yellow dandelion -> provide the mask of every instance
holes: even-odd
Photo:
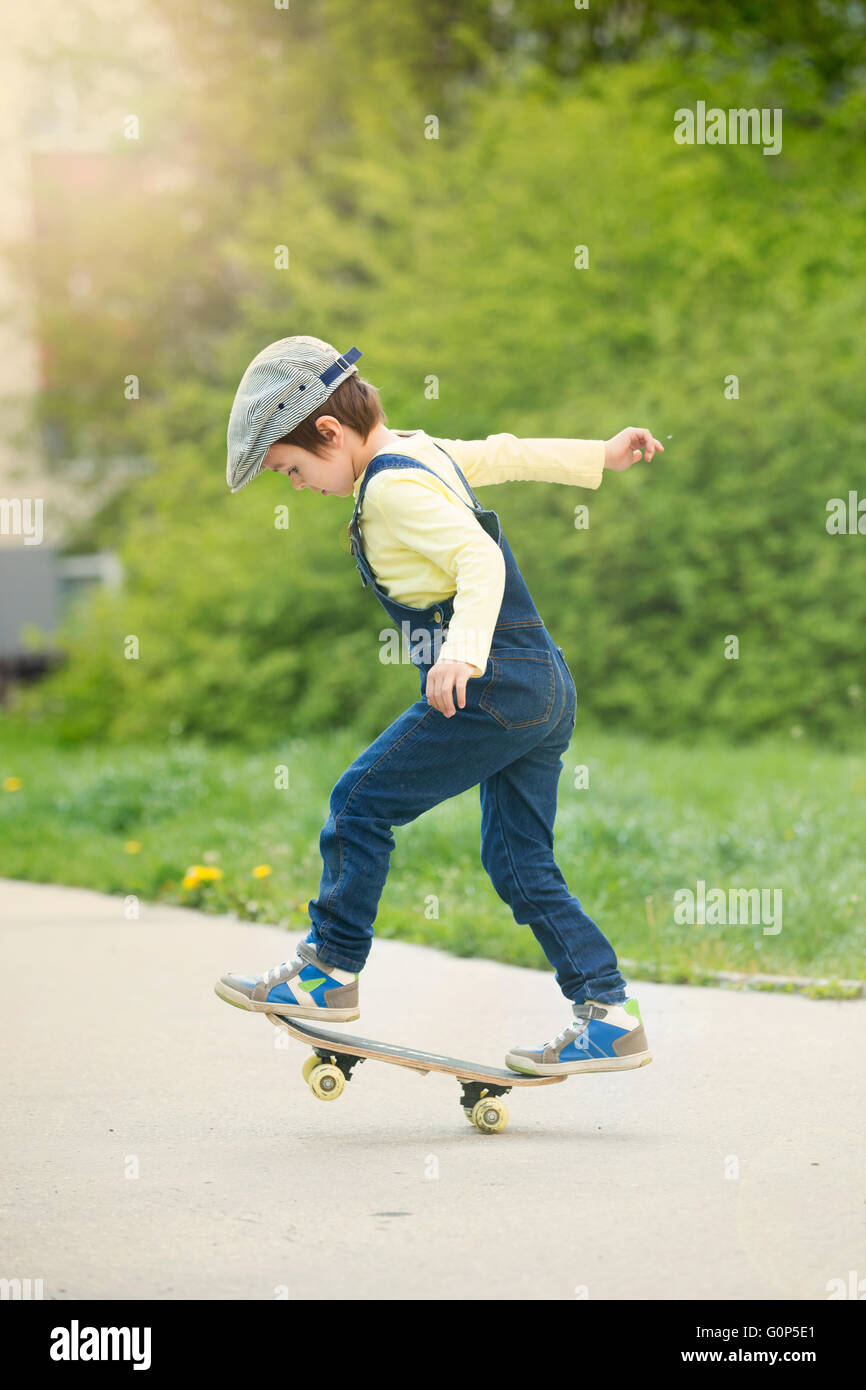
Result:
[[[142,847],[141,843],[135,840],[131,840],[124,843],[124,850],[129,854],[136,854],[140,852]]]
[[[199,866],[198,873],[200,882],[209,882],[221,880],[224,876],[222,869],[214,866]]]
[[[199,865],[195,865],[187,870],[182,882],[185,888],[191,888],[196,887],[200,883],[203,870],[203,866]]]
[[[270,875],[272,871],[270,866],[266,864],[262,864],[255,867],[252,871],[252,876],[261,879]]]
[[[4,779],[2,785],[4,791],[13,792],[20,790],[22,786],[22,780],[16,776],[9,776]]]

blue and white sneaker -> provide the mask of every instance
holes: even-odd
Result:
[[[644,1066],[652,1061],[637,1000],[629,999],[620,1004],[604,1004],[589,1000],[573,1006],[574,1020],[548,1044],[533,1048],[515,1048],[506,1055],[506,1065],[513,1070],[536,1075],[551,1075],[626,1070]]]
[[[250,1011],[284,1014],[289,1017],[344,1022],[359,1018],[357,973],[342,970],[320,961],[311,945],[303,941],[298,945],[296,958],[289,962],[284,962],[258,977],[248,977],[229,973],[220,978],[215,985],[215,993],[227,1003]]]

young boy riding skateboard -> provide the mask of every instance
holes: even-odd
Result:
[[[256,977],[226,974],[214,986],[222,1000],[248,1010],[331,1023],[359,1018],[359,976],[370,950],[378,902],[388,873],[393,827],[406,824],[445,799],[481,785],[481,862],[518,923],[529,925],[554,969],[556,981],[572,1006],[572,1018],[552,1041],[507,1052],[509,1068],[540,1075],[631,1069],[651,1060],[637,1001],[628,998],[613,948],[568,888],[553,856],[553,834],[558,778],[575,723],[576,693],[564,656],[548,634],[493,511],[482,508],[471,487],[522,479],[598,488],[604,468],[622,470],[664,448],[646,428],[626,428],[610,440],[520,439],[505,433],[480,441],[434,439],[422,431],[390,431],[376,389],[358,376],[356,347],[341,355],[323,340],[302,336],[282,339],[261,351],[243,374],[229,418],[227,482],[236,493],[266,468],[324,496],[356,497],[350,532],[357,570],[401,632],[409,634],[410,656],[420,673],[420,697],[344,772],[331,793],[330,813],[319,838],[323,869],[318,894],[309,904],[311,930],[293,958]]]

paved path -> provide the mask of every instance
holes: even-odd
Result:
[[[43,1278],[45,1297],[274,1298],[276,1289],[298,1298],[529,1299],[700,1298],[825,1298],[828,1279],[866,1276],[866,1119],[862,1064],[866,1001],[815,1002],[796,997],[644,984],[636,985],[656,1061],[638,1072],[573,1079],[565,1085],[510,1093],[510,1127],[499,1136],[481,1136],[463,1119],[455,1081],[366,1062],[334,1104],[316,1102],[299,1076],[304,1051],[265,1021],[225,1006],[212,993],[212,980],[227,968],[259,971],[291,953],[294,940],[275,930],[168,907],[144,906],[139,922],[124,921],[121,900],[80,890],[0,881],[2,928],[2,1277]],[[507,1045],[556,1033],[568,1018],[551,976],[381,940],[362,979],[362,1018],[353,1030],[423,1047],[499,1061]],[[402,1003],[409,979],[417,1007]]]

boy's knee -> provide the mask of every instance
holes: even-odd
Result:
[[[332,789],[329,805],[332,820],[345,811],[350,799],[354,802],[357,798],[356,790],[363,777],[363,773],[351,766],[342,775]]]
[[[518,922],[524,925],[537,918],[540,910],[545,910],[557,904],[564,895],[568,896],[568,888],[552,856],[545,853],[534,860],[530,857],[517,868],[503,848],[482,850],[482,863],[498,895],[507,903]]]
[[[510,902],[515,893],[516,883],[508,858],[501,846],[493,847],[482,845],[481,854],[482,866],[488,875],[495,890],[504,901]]]

